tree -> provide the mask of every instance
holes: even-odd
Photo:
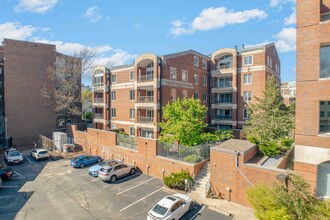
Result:
[[[330,202],[318,200],[310,194],[310,186],[306,183],[302,177],[294,174],[288,174],[288,186],[277,182],[271,186],[264,184],[260,184],[247,190],[247,196],[249,201],[253,207],[257,218],[262,220],[267,219],[330,219]]]
[[[96,51],[92,49],[86,47],[81,49],[78,53],[76,53],[72,56],[68,56],[58,53],[57,53],[55,65],[48,68],[48,77],[55,87],[50,87],[45,84],[43,89],[41,91],[41,95],[45,97],[48,101],[45,105],[52,106],[56,112],[65,112],[68,118],[80,117],[82,113],[81,110],[81,79],[86,76],[93,66]]]
[[[91,111],[88,110],[92,107],[92,94],[93,96],[91,89],[87,88],[89,89],[82,90],[81,98],[82,106],[82,111],[83,115]]]
[[[187,146],[194,146],[209,141],[219,141],[224,140],[220,138],[231,138],[231,132],[223,132],[219,131],[215,133],[205,133],[204,130],[206,127],[205,119],[207,111],[207,107],[201,104],[201,102],[199,99],[195,100],[194,98],[186,98],[183,100],[179,99],[171,103],[173,104],[168,103],[163,109],[163,113],[162,120],[159,124],[161,128],[160,139],[161,142],[172,143],[176,141],[180,144]]]
[[[261,152],[265,155],[269,156],[278,155],[282,151],[289,149],[293,143],[294,129],[294,108],[285,105],[281,97],[280,88],[274,76],[273,76],[267,81],[265,90],[262,98],[255,97],[256,99],[256,104],[247,105],[250,119],[247,123],[249,125],[244,128],[248,140],[258,145]]]

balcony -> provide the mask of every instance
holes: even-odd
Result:
[[[94,84],[93,85],[93,91],[104,91],[105,89],[105,87],[103,83],[96,83]]]
[[[229,66],[222,66],[219,68],[211,71],[211,76],[214,77],[219,77],[220,75],[233,74],[234,68],[233,69],[232,65],[227,65]]]
[[[222,120],[228,120],[226,121],[231,120],[232,120],[232,115],[217,115],[216,114],[215,119]]]
[[[139,116],[137,120],[138,120],[138,123],[153,123],[154,119],[154,117],[149,117]]]
[[[153,103],[154,97],[155,96],[139,96],[137,101],[139,102],[137,103]]]
[[[96,119],[104,119],[104,114],[96,113],[94,115],[95,120]]]
[[[152,74],[148,74],[150,75],[143,75],[138,77],[138,82],[149,82],[154,80],[154,75]]]
[[[327,13],[323,13],[322,12],[320,21],[322,22],[329,21],[330,19],[330,12],[325,12]]]
[[[221,93],[226,92],[230,93],[231,92],[235,92],[234,88],[233,87],[228,85],[229,86],[215,86],[211,88],[211,93]]]
[[[94,103],[104,103],[104,98],[94,98]]]

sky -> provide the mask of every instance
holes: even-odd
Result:
[[[221,48],[234,48],[236,44],[239,48],[243,45],[250,46],[266,43],[275,42],[281,61],[281,81],[295,81],[296,72],[296,15],[295,0],[168,0],[164,1],[146,0],[123,0],[119,1],[111,0],[0,0],[0,42],[5,38],[55,44],[58,51],[68,55],[72,55],[85,47],[93,48],[97,51],[96,64],[110,64],[114,66],[126,64],[131,64],[136,57],[144,53],[153,53],[159,56],[192,49],[208,56]],[[90,76],[82,80],[84,84],[90,85]]]

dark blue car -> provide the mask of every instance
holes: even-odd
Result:
[[[70,165],[76,168],[80,167],[81,168],[82,168],[89,165],[96,163],[98,163],[102,161],[102,158],[100,156],[86,155],[81,155],[71,160]]]

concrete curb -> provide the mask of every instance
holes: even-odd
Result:
[[[223,210],[219,208],[212,206],[207,206],[208,208],[209,209],[222,214],[228,216],[235,216],[233,214],[225,210]]]

